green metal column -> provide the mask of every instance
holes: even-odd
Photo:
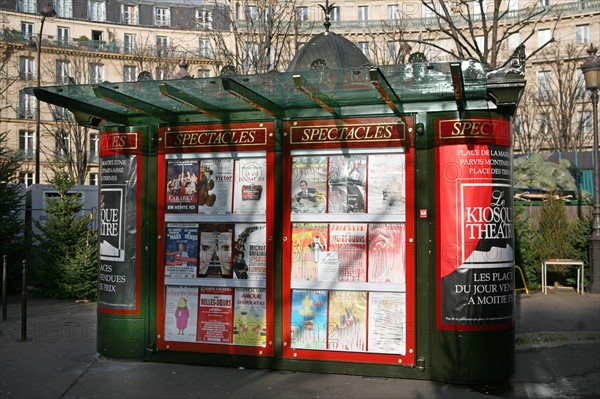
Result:
[[[106,128],[101,134],[101,170],[100,199],[101,224],[99,233],[100,251],[97,345],[98,352],[104,356],[116,358],[144,358],[148,348],[153,349],[149,339],[156,336],[155,326],[156,308],[156,249],[154,244],[156,232],[157,165],[156,150],[156,128],[145,126],[133,126],[125,128]]]
[[[436,209],[436,245],[435,267],[430,270],[431,295],[429,296],[433,330],[430,336],[430,356],[431,378],[443,382],[487,385],[505,382],[513,372],[515,348],[514,309],[514,249],[512,210],[512,159],[510,121],[506,115],[485,111],[466,113],[450,113],[429,114],[427,132],[435,146],[429,156],[430,168],[436,172],[431,177],[430,187],[435,187]]]

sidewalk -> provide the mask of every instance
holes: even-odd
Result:
[[[28,304],[27,341],[21,342],[19,297],[11,298],[8,308],[8,320],[0,324],[0,398],[315,398],[479,398],[490,397],[523,398],[596,398],[600,393],[600,295],[579,295],[572,290],[555,289],[544,295],[540,293],[518,294],[516,302],[517,346],[515,372],[508,384],[501,389],[490,392],[477,391],[467,386],[445,384],[429,381],[281,371],[275,371],[130,361],[119,361],[100,358],[96,352],[96,304],[31,298]]]

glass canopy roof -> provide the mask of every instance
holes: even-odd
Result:
[[[90,126],[122,124],[127,125],[154,123],[191,123],[256,121],[279,118],[284,120],[314,118],[398,115],[440,107],[442,103],[449,103],[460,110],[485,109],[489,106],[488,82],[483,65],[472,60],[452,63],[424,63],[371,67],[336,69],[324,69],[296,72],[275,72],[257,75],[238,75],[210,78],[186,78],[160,81],[154,80],[83,85],[68,85],[34,88],[33,92],[42,101],[70,109],[80,124]]]

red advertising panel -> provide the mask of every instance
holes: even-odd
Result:
[[[99,220],[99,256],[100,260],[98,294],[98,312],[113,314],[138,314],[140,310],[140,257],[138,252],[140,236],[138,232],[140,227],[138,213],[141,189],[140,177],[142,173],[141,160],[142,129],[128,128],[121,131],[105,131],[100,134],[100,147]]]
[[[505,328],[513,324],[514,251],[512,192],[512,151],[510,145],[510,120],[498,118],[475,118],[471,119],[440,119],[435,122],[438,145],[436,152],[437,175],[438,273],[438,327],[444,329],[483,330]]]
[[[413,150],[410,145],[413,122],[412,118],[366,118],[354,119],[288,122],[284,124],[284,137],[288,137],[284,147],[284,219],[283,355],[289,358],[405,365],[414,365],[415,344],[413,327],[414,323],[413,212]]]
[[[158,184],[164,191],[159,195],[158,234],[158,258],[165,262],[158,265],[158,345],[160,349],[262,356],[271,356],[273,352],[273,289],[272,256],[273,213],[268,211],[272,207],[274,158],[273,149],[274,123],[242,123],[178,126],[159,128],[159,167]]]

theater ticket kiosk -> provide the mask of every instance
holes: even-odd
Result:
[[[511,118],[524,86],[521,57],[517,56],[506,70],[489,72],[476,62],[434,63],[328,69],[245,76],[36,88],[38,99],[71,109],[81,125],[101,128],[100,249],[98,312],[98,351],[102,356],[160,361],[416,378],[463,383],[489,383],[506,380],[512,372],[514,353]]]

